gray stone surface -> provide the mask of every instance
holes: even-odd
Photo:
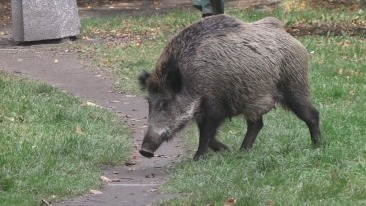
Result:
[[[53,39],[58,39],[66,37],[77,36],[80,32],[80,24],[76,0],[12,0],[13,40],[16,41],[33,41]]]

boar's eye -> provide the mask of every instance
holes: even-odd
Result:
[[[162,100],[159,104],[159,110],[162,111],[166,111],[168,108],[168,101],[166,100]]]

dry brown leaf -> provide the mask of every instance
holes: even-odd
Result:
[[[237,199],[233,198],[229,198],[224,202],[224,206],[230,206],[234,205],[237,201]]]
[[[272,201],[270,200],[266,202],[266,206],[273,206],[274,205]]]
[[[89,189],[90,193],[97,195],[103,194],[104,193],[98,190],[90,189],[90,191]]]
[[[87,36],[83,36],[82,39],[85,40],[90,41],[95,39],[93,39]]]
[[[144,177],[149,178],[155,178],[155,174],[153,173],[147,175]]]
[[[43,199],[42,198],[41,205],[43,206],[51,204],[47,201],[48,200]]]
[[[343,74],[343,68],[341,68],[338,70],[338,74],[341,75]]]
[[[112,180],[105,176],[101,176],[100,179],[104,182],[112,182]]]
[[[355,96],[356,93],[355,90],[351,90],[353,91],[349,91],[351,92],[349,93],[352,97]]]
[[[129,160],[125,162],[125,166],[137,165],[136,164],[136,162],[132,161],[133,160]]]
[[[83,107],[96,107],[100,108],[102,107],[94,103],[87,101],[89,102],[86,102],[80,105]]]
[[[85,133],[85,129],[81,127],[77,126],[75,130],[76,133],[79,134],[84,134]]]

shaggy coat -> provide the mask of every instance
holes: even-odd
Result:
[[[257,134],[263,125],[262,115],[274,108],[278,103],[291,110],[301,119],[306,122],[310,130],[313,143],[317,143],[320,137],[319,122],[319,115],[317,110],[311,105],[308,80],[308,53],[302,44],[286,32],[281,21],[275,18],[271,17],[252,23],[245,23],[233,17],[225,15],[215,15],[192,24],[173,37],[164,49],[156,64],[155,69],[152,73],[146,73],[140,76],[141,85],[148,90],[150,96],[160,98],[166,95],[173,96],[177,94],[184,95],[187,106],[193,107],[192,118],[196,120],[200,131],[200,146],[195,156],[196,160],[206,151],[207,145],[215,150],[226,149],[224,145],[216,140],[214,136],[217,128],[225,118],[229,118],[242,114],[247,121],[248,130],[241,148],[251,148]],[[187,122],[182,122],[179,128]],[[190,104],[194,101],[198,104]]]

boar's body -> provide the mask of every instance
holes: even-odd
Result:
[[[218,15],[206,18],[187,27],[171,39],[163,51],[152,73],[146,73],[140,76],[141,85],[149,91],[149,126],[140,152],[145,156],[151,156],[164,140],[168,140],[188,122],[193,119],[197,122],[200,132],[200,144],[194,159],[199,159],[209,147],[216,151],[228,148],[223,144],[215,139],[216,130],[225,118],[231,117],[241,114],[246,118],[248,129],[241,147],[246,149],[251,147],[259,131],[263,127],[262,115],[273,109],[278,102],[292,111],[301,119],[306,122],[310,130],[312,140],[314,144],[318,144],[320,136],[318,111],[310,104],[310,98],[307,72],[308,68],[308,57],[307,52],[303,45],[287,33],[279,20],[271,17],[252,23],[245,23],[226,15]]]

